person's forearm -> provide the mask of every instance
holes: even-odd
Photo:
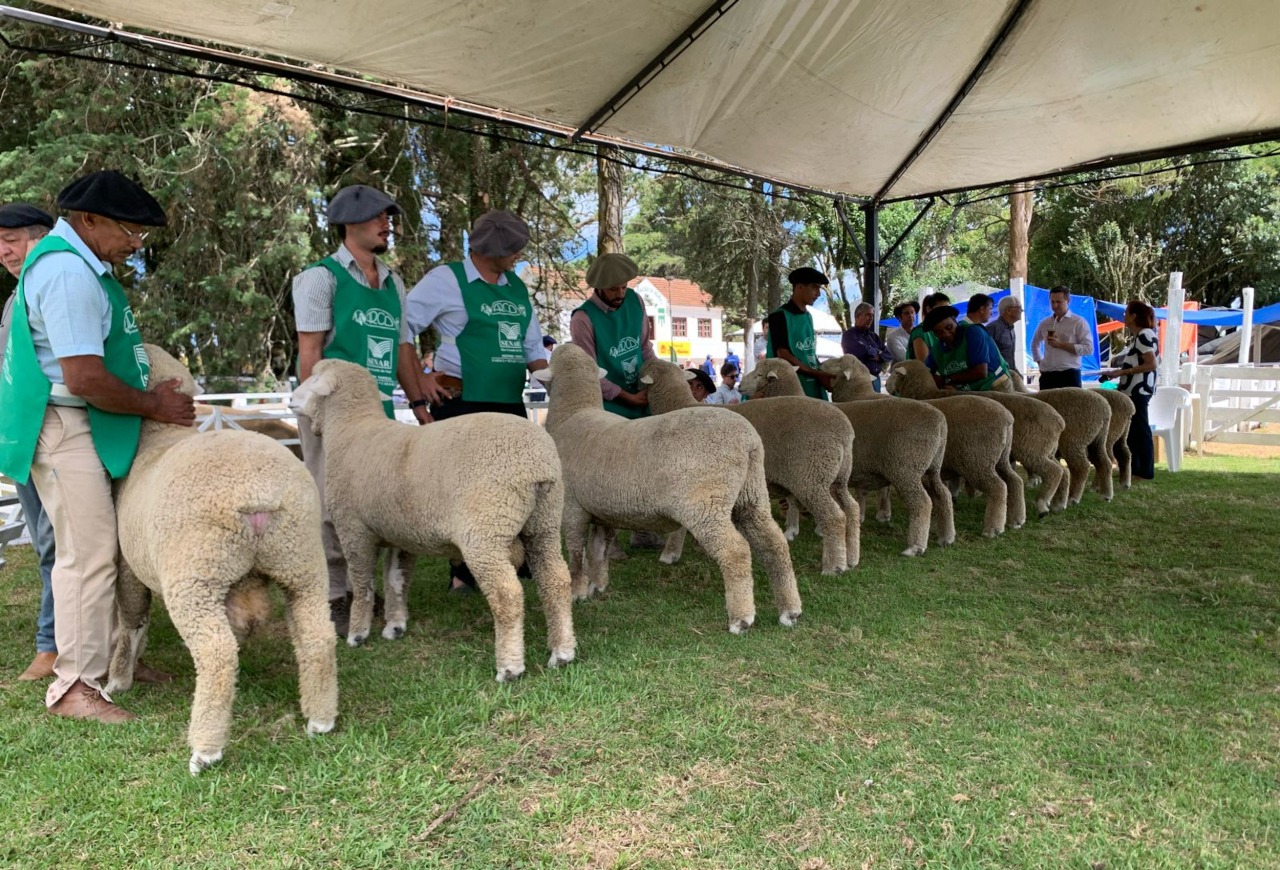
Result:
[[[623,392],[622,387],[612,382],[605,378],[601,378],[600,382],[602,398],[607,401],[617,399],[619,395]]]
[[[311,376],[313,367],[322,359],[322,347],[313,348],[300,341],[299,350],[298,373],[299,383],[306,380]]]
[[[147,417],[152,416],[156,410],[156,400],[154,395],[130,386],[105,369],[99,372],[89,372],[67,376],[65,371],[67,390],[100,410],[116,413]]]
[[[987,377],[988,371],[988,367],[985,363],[981,363],[961,372],[945,376],[944,381],[956,384],[964,384],[978,381]]]
[[[397,364],[397,379],[404,391],[407,399],[412,402],[424,399],[419,379],[419,373],[420,363],[413,344],[408,343],[400,343]]]

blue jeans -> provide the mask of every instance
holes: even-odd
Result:
[[[51,521],[44,509],[33,482],[25,484],[16,484],[17,495],[22,508],[27,529],[38,558],[42,586],[41,605],[37,621],[36,642],[36,652],[57,652],[54,630],[54,608],[51,584],[51,574],[55,559],[55,542]]]
[[[873,388],[876,393],[882,392],[882,384],[881,377],[877,375],[873,377],[872,384]]]

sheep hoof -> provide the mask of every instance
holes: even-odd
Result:
[[[789,542],[794,541],[796,537],[798,537],[799,532],[798,528],[797,530],[787,529],[784,534],[785,539]]]
[[[848,569],[844,566],[838,567],[824,567],[820,573],[824,576],[838,576]]]
[[[351,647],[358,647],[364,644],[368,637],[368,630],[358,633],[354,632],[349,634],[347,643]]]
[[[588,597],[603,597],[606,591],[607,587],[603,585],[593,584],[588,588]]]
[[[335,726],[337,720],[320,720],[312,719],[307,722],[306,733],[310,735],[326,734],[332,732]]]
[[[522,664],[518,666],[508,666],[498,671],[496,675],[496,680],[500,683],[506,683],[513,682],[520,678],[524,673],[524,666]]]
[[[1015,530],[1023,528],[1023,523],[1019,522],[1020,523],[1010,523],[1008,527]]]
[[[212,752],[207,752],[193,751],[189,763],[189,771],[191,775],[196,776],[213,765],[221,761],[224,753],[220,750]]]
[[[1039,509],[1037,512],[1037,519],[1042,520],[1048,516],[1051,510],[1047,509]]]
[[[887,523],[891,522],[892,518],[892,514],[889,512],[878,512],[876,516],[876,520],[882,523]]]
[[[674,565],[678,562],[680,557],[664,553],[659,556],[659,562],[666,565]]]
[[[729,630],[731,634],[739,635],[751,628],[754,622],[754,616],[732,620],[729,625]]]
[[[990,539],[996,538],[1000,533],[1000,531],[995,529],[987,529],[982,532],[983,537]]]
[[[104,690],[107,695],[111,695],[120,692],[126,692],[132,688],[133,681],[131,676],[129,679],[117,679],[113,677],[108,682]]]
[[[547,666],[551,670],[568,664],[574,660],[576,651],[572,648],[563,649],[553,650],[552,654]]]
[[[384,628],[382,632],[382,637],[387,640],[396,640],[402,638],[406,631],[406,627],[405,623],[388,623]]]
[[[910,546],[900,554],[906,557],[912,557],[923,554],[925,552],[925,548],[920,546]]]
[[[780,614],[779,621],[782,626],[787,627],[792,627],[796,625],[799,620],[801,615],[801,611],[785,611]]]

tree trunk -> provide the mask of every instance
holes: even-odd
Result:
[[[598,149],[597,171],[598,179],[598,231],[597,254],[624,252],[623,237],[623,212],[624,198],[622,165],[615,160],[619,152],[615,147],[600,145]]]
[[[760,280],[760,257],[752,256],[749,260],[747,279],[747,285],[745,315],[743,329],[744,352],[742,356],[742,366],[744,375],[755,367],[755,327],[758,315]]]
[[[1033,210],[1033,193],[1027,187],[1026,183],[1018,183],[1012,186],[1009,198],[1010,209],[1009,258],[1009,277],[1027,279],[1029,240],[1028,234]]]

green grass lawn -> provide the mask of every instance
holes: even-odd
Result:
[[[42,710],[43,687],[14,681],[31,656],[38,585],[29,550],[11,550],[10,567],[0,571],[0,624],[7,639],[0,663],[0,857],[2,866],[397,867],[1274,867],[1280,864],[1280,576],[1276,561],[1277,460],[1187,457],[1181,475],[1165,474],[1105,505],[1089,492],[1082,505],[989,542],[979,536],[982,503],[960,499],[957,544],[903,559],[905,518],[864,524],[861,567],[838,579],[819,576],[820,549],[809,524],[792,550],[806,609],[797,629],[779,627],[764,577],[757,575],[757,627],[740,638],[726,633],[721,579],[696,546],[673,568],[642,551],[614,565],[610,595],[575,607],[580,659],[562,671],[547,671],[541,613],[529,588],[528,673],[511,687],[493,682],[492,620],[482,599],[446,596],[444,562],[420,561],[406,638],[338,650],[342,711],[335,734],[307,739],[297,705],[295,666],[281,623],[258,634],[245,649],[233,732],[224,763],[196,779],[188,775],[185,731],[194,679],[190,660],[166,617],[158,614],[147,660],[179,675],[172,687],[140,686],[117,700],[143,718],[115,728],[54,719]]]

